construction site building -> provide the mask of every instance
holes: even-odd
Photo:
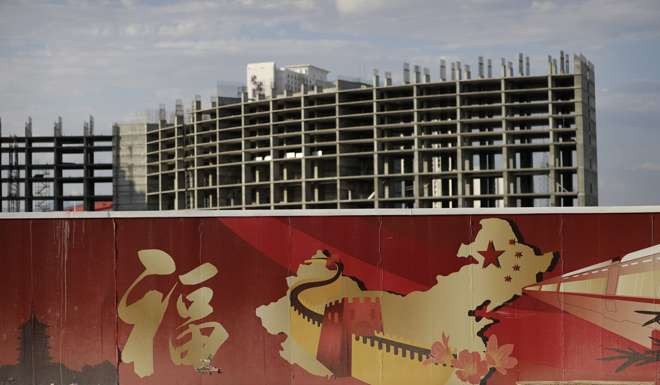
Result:
[[[95,135],[93,116],[89,121],[85,122],[83,135],[62,135],[62,121],[60,117],[55,123],[53,136],[32,136],[32,119],[25,124],[25,136],[2,136],[2,129],[0,121],[0,212],[62,211],[69,208],[82,206],[85,211],[94,211],[98,202],[112,202],[112,156],[113,144],[111,135]]]
[[[159,123],[146,129],[148,206],[161,210],[184,209],[285,209],[586,206],[598,204],[594,71],[593,65],[581,55],[570,58],[562,52],[559,58],[548,57],[548,73],[532,76],[528,57],[519,56],[517,66],[502,58],[498,76],[493,76],[492,62],[481,58],[473,73],[469,65],[440,62],[439,80],[432,80],[429,69],[404,64],[402,82],[394,84],[390,72],[382,79],[376,70],[371,83],[336,81],[332,88],[302,84],[294,93],[287,89],[274,96],[244,93],[241,98],[216,98],[205,108],[197,96],[189,113],[185,113],[180,102],[169,121],[162,110]]]
[[[113,171],[113,209],[117,211],[126,211],[147,210],[146,197],[147,189],[146,156],[146,134],[149,129],[158,128],[157,124],[145,122],[133,122],[129,123],[116,123],[113,127],[113,162],[114,166]]]

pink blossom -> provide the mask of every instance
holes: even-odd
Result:
[[[510,356],[515,345],[509,344],[498,346],[497,335],[492,335],[487,342],[486,361],[489,367],[493,367],[500,373],[504,375],[507,373],[507,369],[510,369],[516,366],[518,362],[516,358]]]
[[[337,270],[337,267],[341,262],[340,258],[334,255],[331,255],[327,258],[325,267],[330,270]]]
[[[455,375],[461,380],[473,384],[479,384],[482,378],[488,372],[488,365],[481,357],[480,352],[470,352],[467,350],[463,350],[458,354],[457,358],[453,360],[453,365],[456,370]]]
[[[422,364],[427,365],[431,363],[445,365],[450,365],[453,359],[448,343],[450,338],[443,333],[441,341],[437,341],[432,344],[431,349],[430,357],[426,359]]]

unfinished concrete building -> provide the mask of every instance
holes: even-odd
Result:
[[[146,198],[147,188],[146,153],[146,132],[151,129],[158,128],[157,124],[145,122],[132,122],[128,123],[117,123],[113,125],[113,198],[113,211],[124,211],[147,210]]]
[[[161,210],[180,209],[283,209],[567,206],[597,205],[596,133],[593,65],[581,55],[572,59],[562,53],[558,59],[549,57],[547,74],[531,75],[528,57],[519,56],[517,66],[503,58],[495,77],[491,60],[480,59],[473,74],[469,65],[440,62],[439,79],[432,80],[429,69],[404,64],[402,82],[394,85],[389,72],[382,79],[376,70],[371,84],[337,81],[332,88],[301,86],[299,92],[287,92],[271,97],[216,98],[205,108],[197,97],[189,114],[178,104],[173,119],[165,119],[165,111],[161,111],[160,123],[146,131],[148,199],[150,206]]]
[[[2,136],[2,129],[0,121],[0,210],[5,212],[58,211],[71,209],[93,211],[98,202],[112,202],[112,135],[94,135],[94,120],[91,116],[89,121],[85,122],[83,135],[62,135],[62,118],[55,122],[53,136],[32,136],[32,119],[25,124],[25,136]]]

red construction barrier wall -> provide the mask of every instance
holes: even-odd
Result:
[[[659,384],[660,373],[660,217],[659,213],[634,213],[425,215],[257,216],[165,218],[77,217],[0,219],[0,257],[2,269],[0,305],[0,384],[469,384],[511,384],[539,381],[604,381]]]

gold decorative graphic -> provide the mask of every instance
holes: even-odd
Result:
[[[255,309],[268,333],[288,335],[279,354],[288,362],[299,365],[310,373],[321,376],[350,376],[372,385],[383,385],[407,383],[424,384],[451,384],[478,383],[485,374],[484,367],[505,371],[516,364],[512,345],[497,346],[497,338],[490,340],[490,356],[482,356],[479,352],[486,350],[485,342],[476,334],[491,322],[487,318],[467,315],[478,309],[486,313],[521,293],[523,287],[536,282],[536,274],[547,270],[553,258],[553,253],[538,254],[518,238],[510,223],[503,219],[491,218],[479,221],[481,226],[472,243],[460,245],[456,257],[474,260],[448,276],[437,276],[437,284],[425,291],[413,292],[404,296],[382,291],[363,291],[354,279],[343,275],[343,265],[331,262],[331,258],[319,252],[299,266],[295,276],[287,278],[288,294],[275,302]],[[499,355],[491,354],[497,350]]]
[[[138,250],[138,258],[145,269],[128,288],[119,302],[118,313],[120,319],[133,327],[121,354],[121,360],[125,363],[133,363],[134,371],[140,378],[153,375],[154,338],[169,304],[170,297],[179,283],[174,283],[166,295],[156,290],[150,290],[139,299],[131,304],[127,303],[128,296],[137,285],[147,277],[155,275],[165,276],[173,274],[176,269],[175,262],[170,255],[160,249]],[[170,359],[177,365],[188,365],[198,368],[205,359],[211,359],[228,337],[228,333],[220,323],[213,321],[194,323],[212,314],[214,310],[210,303],[214,291],[208,287],[201,287],[185,296],[179,294],[176,305],[178,315],[184,320],[176,329],[187,328],[177,334],[174,339],[179,345],[174,344],[171,337],[169,343]],[[198,285],[214,277],[218,272],[217,268],[209,263],[205,263],[178,277],[179,282],[185,286]],[[191,304],[186,305],[185,299]]]
[[[138,376],[143,377],[153,374],[153,340],[168,305],[171,294],[174,290],[174,285],[166,296],[156,290],[149,290],[143,297],[131,304],[127,305],[127,299],[132,290],[145,278],[152,275],[168,275],[174,272],[176,268],[173,260],[168,254],[160,250],[139,250],[138,257],[145,269],[129,287],[122,297],[118,306],[118,314],[120,319],[129,324],[134,325],[121,354],[122,361],[126,363],[133,363],[135,372]]]

